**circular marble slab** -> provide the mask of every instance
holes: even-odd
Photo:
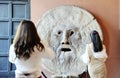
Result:
[[[79,74],[82,74],[86,69],[86,65],[82,62],[81,57],[82,55],[85,51],[85,45],[91,42],[90,37],[90,32],[94,30],[98,31],[101,38],[103,41],[103,37],[102,32],[100,26],[93,15],[92,16],[89,12],[82,8],[75,6],[70,6],[66,5],[68,6],[62,6],[56,7],[47,11],[38,22],[37,29],[39,35],[42,41],[52,48],[55,52],[56,53],[56,57],[55,62],[54,62],[50,60],[48,61],[47,59],[47,64],[45,58],[44,61],[45,62],[44,64],[45,68],[51,71],[56,75],[68,75],[75,76]],[[59,32],[64,32],[64,36],[60,37],[63,39],[66,33],[67,33],[69,34],[68,30],[69,30],[71,34],[72,29],[75,32],[73,33],[78,35],[72,36],[68,36],[70,37],[66,39],[70,40],[71,39],[72,41],[72,38],[78,40],[76,39],[81,39],[77,41],[79,42],[70,41],[72,44],[72,42],[81,47],[75,48],[78,50],[74,50],[78,52],[74,52],[73,53],[74,56],[74,53],[78,54],[75,56],[76,60],[74,62],[70,63],[67,64],[69,65],[63,64],[68,62],[68,59],[66,62],[65,59],[67,57],[66,55],[60,56],[64,59],[64,62],[60,63],[59,59],[57,56],[58,52],[55,51],[57,51],[56,47],[57,44],[60,44],[61,40],[59,39],[54,39],[54,35],[51,35],[55,33],[55,31],[59,30],[60,29],[62,30]],[[64,45],[65,47],[68,45]],[[59,34],[58,32],[57,34]],[[56,45],[54,45],[55,43]],[[78,49],[79,48],[81,49]]]

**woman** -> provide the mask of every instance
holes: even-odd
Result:
[[[108,78],[106,76],[107,74],[106,69],[105,62],[107,58],[106,49],[101,40],[99,35],[97,31],[93,31],[90,33],[91,41],[92,43],[86,45],[86,50],[85,54],[83,54],[82,58],[84,63],[86,63],[88,67],[88,71],[91,78]]]
[[[14,64],[15,64],[16,68],[15,73],[16,78],[39,78],[41,75],[41,71],[40,69],[41,65],[40,61],[41,63],[41,58],[45,57],[48,58],[53,59],[55,56],[54,52],[48,47],[44,45],[46,44],[41,43],[41,41],[37,33],[37,31],[33,22],[32,21],[24,20],[19,24],[14,40],[13,39],[13,43],[10,47],[9,54],[9,61]]]

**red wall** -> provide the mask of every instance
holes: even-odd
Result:
[[[98,21],[101,26],[103,32],[104,38],[104,42],[107,48],[107,52],[109,57],[108,58],[107,62],[106,62],[108,73],[108,78],[120,78],[120,30],[119,23],[120,21],[118,20],[119,16],[118,9],[118,5],[119,1],[117,0],[31,0],[31,18],[34,23],[37,24],[38,21],[45,12],[51,8],[53,8],[57,6],[69,4],[70,5],[76,5],[86,9],[94,15]]]

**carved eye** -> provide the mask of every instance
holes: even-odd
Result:
[[[74,34],[74,32],[72,30],[70,33],[70,36]]]
[[[58,35],[60,35],[62,32],[63,31],[58,31]]]

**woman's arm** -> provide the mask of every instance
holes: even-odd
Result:
[[[49,46],[44,45],[45,49],[44,55],[46,58],[50,58],[51,59],[55,58],[55,52],[51,49],[53,48],[47,47]]]
[[[16,57],[13,44],[10,46],[9,53],[9,60],[11,63],[15,63],[15,57]]]
[[[52,48],[51,49],[47,42],[42,40],[41,42],[44,46],[44,52],[42,52],[43,59],[44,58],[52,59],[55,58],[55,53]]]

